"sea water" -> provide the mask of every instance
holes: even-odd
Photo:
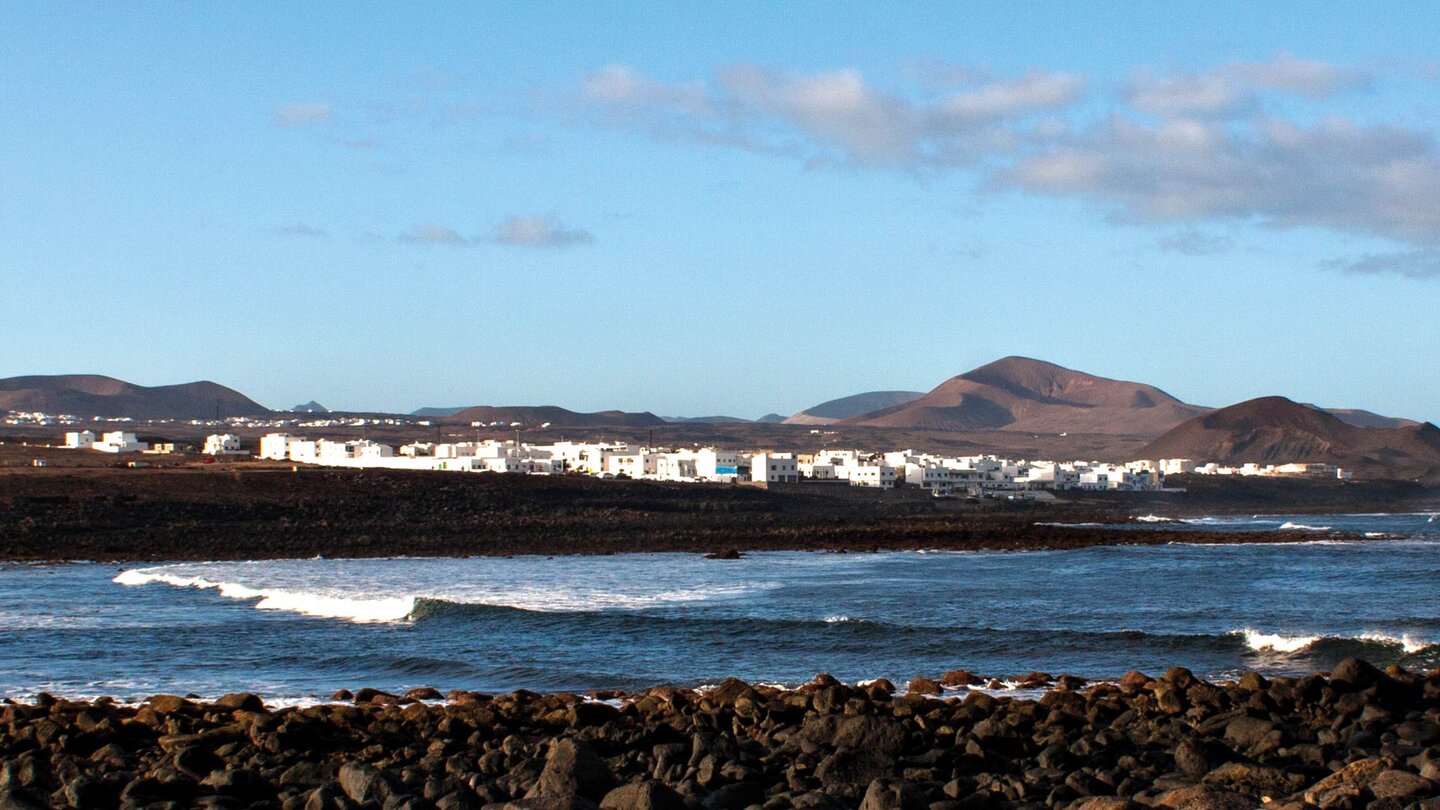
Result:
[[[1148,522],[1176,531],[1176,544],[1016,552],[757,553],[729,562],[688,554],[638,554],[592,557],[326,559],[133,565],[10,566],[0,570],[0,695],[19,698],[44,690],[75,697],[105,695],[131,700],[162,692],[211,696],[243,689],[280,701],[303,701],[366,685],[394,691],[420,685],[488,691],[634,689],[656,684],[701,685],[728,677],[795,685],[823,671],[847,681],[886,677],[902,684],[912,676],[960,668],[1005,680],[1034,670],[1102,678],[1181,665],[1214,679],[1251,669],[1273,674],[1314,672],[1351,655],[1423,669],[1440,665],[1440,522],[1418,515],[1267,516]],[[1205,545],[1194,529],[1273,531],[1284,543]],[[1366,540],[1336,539],[1343,532]]]

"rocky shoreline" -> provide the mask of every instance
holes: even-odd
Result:
[[[1310,537],[1238,532],[1178,533],[1136,526],[1123,531],[1067,524],[1123,522],[1133,513],[1123,504],[1041,506],[990,501],[980,504],[844,491],[842,497],[725,486],[490,474],[256,469],[224,471],[89,469],[6,475],[0,488],[0,561],[88,560],[109,562],[413,556],[544,555],[773,550],[852,551],[932,549],[963,550],[1067,549],[1119,544],[1302,542]]]
[[[1208,683],[1179,668],[1153,679],[1135,672],[1112,684],[1034,674],[1029,682],[1049,689],[1036,701],[965,689],[981,680],[961,671],[913,681],[903,693],[885,681],[850,687],[824,675],[793,691],[729,680],[706,692],[663,687],[636,694],[543,695],[522,691],[500,696],[420,689],[399,697],[370,690],[338,694],[335,702],[300,708],[269,709],[254,695],[234,694],[209,703],[162,695],[131,707],[106,699],[76,702],[39,694],[33,702],[0,704],[0,810],[52,807],[450,810],[489,807],[493,810],[741,810],[745,808],[861,808],[867,810],[1076,807],[1088,810],[1246,808],[1440,808],[1440,670],[1424,676],[1348,658],[1327,675],[1267,679],[1250,672],[1236,682]]]

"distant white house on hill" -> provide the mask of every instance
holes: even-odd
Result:
[[[85,430],[83,431],[74,431],[66,433],[64,447],[71,449],[88,449],[93,447],[96,437],[92,431]]]

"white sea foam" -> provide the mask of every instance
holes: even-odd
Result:
[[[331,587],[313,587],[306,581],[268,585],[249,585],[217,576],[194,573],[195,565],[125,570],[112,580],[119,585],[136,586],[157,583],[175,587],[216,590],[223,599],[256,600],[254,607],[261,610],[279,610],[312,617],[340,619],[360,623],[401,622],[411,617],[421,599],[457,604],[509,608],[538,612],[637,610],[732,598],[765,588],[774,587],[774,583],[720,584],[705,587],[679,588],[647,593],[627,593],[619,590],[568,586],[523,586],[510,583],[473,583],[461,586],[439,586],[431,590],[410,592],[402,588],[349,592]],[[209,574],[209,567],[199,566]]]
[[[1175,522],[1175,519],[1167,517],[1159,516],[1152,514],[1143,515],[1132,518],[1138,522],[1151,523]]]
[[[1266,651],[1285,653],[1291,653],[1300,651],[1320,640],[1321,636],[1288,636],[1277,634],[1267,634],[1251,629],[1241,631],[1247,647],[1257,652]]]
[[[1327,526],[1318,526],[1288,521],[1286,521],[1277,528],[1280,530],[1308,531],[1319,532],[1331,531],[1333,527]]]
[[[1247,647],[1258,652],[1266,651],[1284,653],[1299,652],[1324,639],[1362,641],[1389,646],[1399,646],[1405,654],[1414,654],[1433,645],[1429,642],[1414,637],[1408,634],[1396,635],[1378,632],[1367,632],[1354,636],[1289,636],[1278,634],[1267,634],[1249,628],[1238,633],[1243,636]]]
[[[1359,638],[1368,641],[1388,645],[1399,645],[1406,654],[1414,654],[1432,645],[1406,634],[1395,636],[1383,633],[1364,633]]]
[[[1039,526],[1073,528],[1090,528],[1103,526],[1106,524],[1095,522],[1080,522],[1076,523],[1054,522],[1037,522],[1032,525]]]
[[[113,581],[124,586],[138,586],[153,583],[159,583],[181,588],[212,589],[218,591],[220,597],[239,600],[256,600],[255,609],[284,611],[312,617],[342,619],[360,623],[394,622],[404,620],[413,612],[416,596],[355,598],[315,592],[280,589],[256,588],[237,583],[210,580],[199,576],[179,576],[152,570],[132,569],[119,573]]]

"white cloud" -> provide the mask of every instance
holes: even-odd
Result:
[[[1161,116],[1184,117],[1237,117],[1250,115],[1260,110],[1260,94],[1267,92],[1289,93],[1315,99],[1323,98],[1367,85],[1371,78],[1363,72],[1316,61],[1300,59],[1291,54],[1281,53],[1270,60],[1261,62],[1234,62],[1205,73],[1162,76],[1150,71],[1141,71],[1131,82],[1126,94],[1128,103],[1139,110]]]
[[[1026,156],[996,177],[995,183],[1045,195],[1083,197],[1115,206],[1121,216],[1139,222],[1189,222],[1220,219],[1245,219],[1275,227],[1319,227],[1413,243],[1440,244],[1440,159],[1432,137],[1389,127],[1361,127],[1337,117],[1306,127],[1267,118],[1248,127],[1181,119],[1147,125],[1115,117],[1094,128],[1061,139]]]
[[[1327,102],[1340,94],[1370,87],[1376,78],[1361,70],[1281,53],[1267,60],[1231,62],[1202,73],[1172,75],[1140,70],[1123,89],[1123,101],[1096,120],[1077,106],[1088,88],[1085,76],[1042,70],[1006,77],[942,62],[911,62],[901,72],[909,85],[879,86],[856,69],[793,73],[744,64],[721,69],[704,81],[661,81],[625,64],[607,66],[582,80],[571,111],[609,125],[631,129],[651,137],[791,157],[809,166],[838,165],[918,173],[971,172],[985,188],[1086,199],[1111,209],[1115,218],[1137,224],[1181,226],[1155,235],[1159,248],[1193,256],[1233,249],[1234,240],[1205,231],[1207,225],[1233,220],[1277,228],[1316,228],[1389,240],[1421,251],[1361,258],[1346,265],[1351,271],[1429,277],[1440,238],[1440,154],[1433,131],[1325,117]],[[1294,104],[1274,104],[1284,98],[1306,101],[1303,120],[1289,117]]]
[[[283,127],[295,127],[331,123],[334,119],[332,106],[327,103],[302,103],[300,104],[285,104],[276,107],[273,114],[273,120],[276,125]]]
[[[586,229],[569,227],[553,216],[512,216],[500,223],[496,228],[492,238],[494,242],[504,245],[559,248],[591,243],[595,241],[594,236]]]
[[[401,235],[399,240],[415,244],[447,246],[464,246],[470,242],[456,231],[448,227],[433,223],[426,223],[413,226]]]
[[[1289,92],[1314,98],[1320,98],[1368,85],[1372,79],[1368,73],[1317,61],[1301,59],[1290,53],[1283,52],[1266,62],[1240,62],[1227,67],[1226,72],[1259,88]]]
[[[1037,115],[1070,106],[1084,92],[1085,80],[1075,75],[1037,71],[1018,77],[981,82],[957,91],[920,99],[874,87],[855,69],[808,73],[776,71],[750,65],[738,65],[717,72],[712,83],[668,83],[654,80],[627,66],[609,66],[585,78],[579,92],[582,109],[601,114],[608,122],[637,128],[659,138],[733,147],[759,152],[804,156],[812,163],[841,163],[914,169],[972,164],[988,154],[1013,147],[1017,129],[1032,122]]]
[[[1213,74],[1187,76],[1161,77],[1142,75],[1133,82],[1128,94],[1128,103],[1141,111],[1166,116],[1232,116],[1249,112],[1255,108],[1256,100],[1253,93],[1225,77]]]
[[[1414,279],[1440,278],[1440,249],[1423,249],[1413,251],[1382,254],[1372,254],[1351,260],[1338,260],[1325,263],[1327,267],[1350,273],[1364,275],[1398,275]]]

